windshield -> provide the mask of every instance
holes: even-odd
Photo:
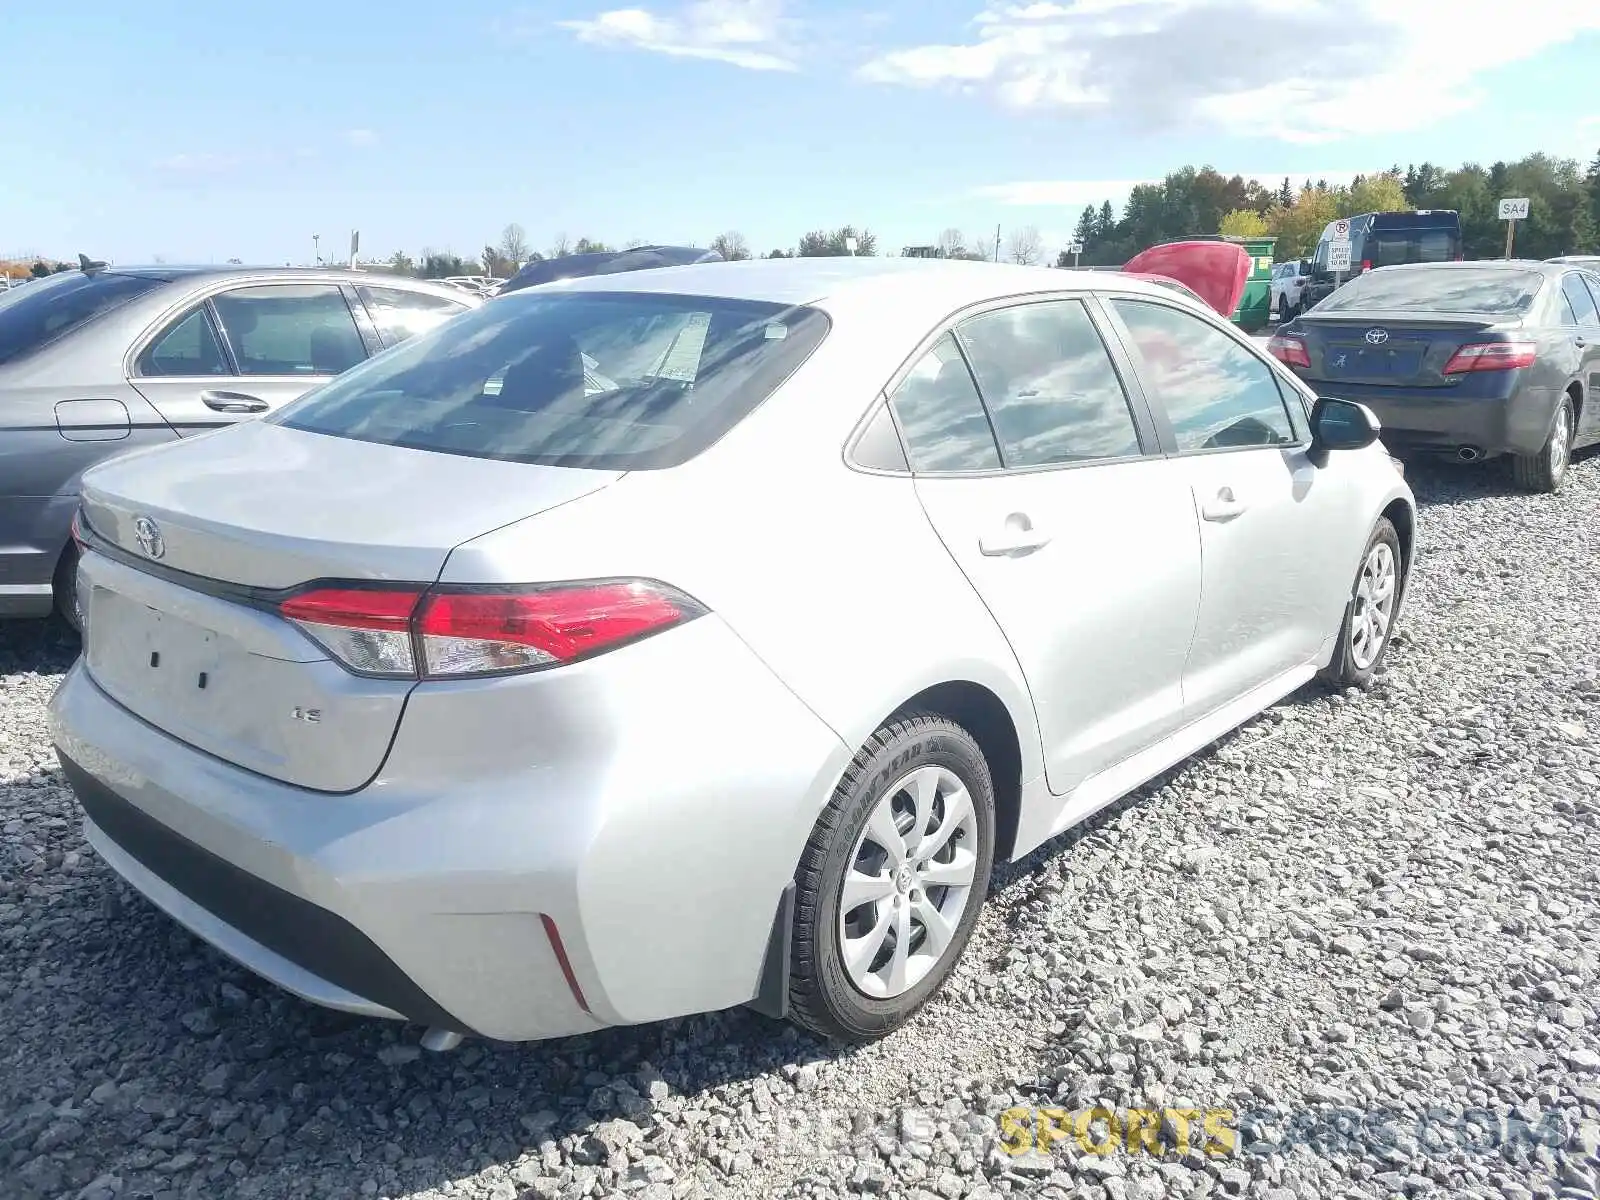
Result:
[[[1528,311],[1545,280],[1541,273],[1493,268],[1450,267],[1439,269],[1424,268],[1377,270],[1362,274],[1324,299],[1313,313],[1364,310],[1420,310],[1495,315],[1512,315]]]
[[[72,271],[53,275],[8,293],[0,308],[0,365],[25,356],[57,340],[111,310],[164,284],[162,279],[150,276]]]
[[[611,470],[659,469],[679,465],[713,443],[764,400],[800,365],[828,332],[828,317],[816,309],[731,299],[656,294],[530,290],[498,299],[370,360],[268,418],[289,428],[423,450],[539,464]]]

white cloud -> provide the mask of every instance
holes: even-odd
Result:
[[[206,175],[225,174],[245,165],[249,161],[246,155],[197,152],[176,153],[157,160],[154,165],[160,170],[177,174]]]
[[[347,144],[353,147],[367,147],[377,144],[378,136],[374,130],[363,128],[354,128],[346,131],[344,137]]]
[[[788,36],[794,23],[784,16],[785,0],[695,0],[675,15],[663,16],[642,8],[626,8],[603,12],[591,19],[563,21],[558,25],[574,33],[581,41],[596,45],[647,50],[671,56],[713,60],[756,71],[792,71],[798,69]]]
[[[1097,109],[1147,125],[1174,126],[1196,120],[1231,132],[1305,143],[1424,127],[1483,101],[1482,75],[1600,29],[1600,6],[1569,0],[1522,0],[1513,11],[1484,0],[1224,0],[1077,0],[1071,3],[990,1],[974,20],[975,36],[964,43],[914,46],[885,53],[859,68],[865,80],[909,87],[940,86],[990,96],[1015,109]]]
[[[1065,207],[1078,209],[1091,204],[1097,207],[1108,200],[1119,208],[1135,186],[1162,182],[1159,178],[1128,180],[1046,180],[1018,181],[987,185],[974,189],[973,195],[1006,207]],[[1336,170],[1257,172],[1221,172],[1230,179],[1235,173],[1275,192],[1286,176],[1297,192],[1305,181],[1325,180],[1331,185],[1348,185],[1356,174],[1376,174],[1388,168],[1377,166],[1362,171]]]

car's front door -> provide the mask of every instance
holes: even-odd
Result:
[[[942,541],[984,601],[1015,652],[1034,699],[1050,789],[1059,794],[1176,730],[1183,720],[1182,672],[1200,597],[1200,546],[1190,489],[1178,465],[1157,454],[1154,429],[1140,402],[1126,392],[1111,354],[1082,299],[1018,303],[969,317],[939,340],[895,389],[890,400],[904,434],[920,501]]]
[[[1343,552],[1349,530],[1360,521],[1359,495],[1342,470],[1320,470],[1310,461],[1308,417],[1295,392],[1286,397],[1273,367],[1237,335],[1197,313],[1155,299],[1115,297],[1107,304],[1135,361],[1165,446],[1191,487],[1198,514],[1204,567],[1202,598],[1183,680],[1188,717],[1197,720],[1252,692],[1305,671],[1336,634],[1357,563]]]
[[[131,382],[179,433],[190,434],[270,412],[297,398],[314,385],[365,360],[366,349],[341,287],[333,283],[277,283],[236,286],[192,305],[152,336],[134,356]]]

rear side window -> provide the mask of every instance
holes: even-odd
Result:
[[[227,375],[230,370],[204,309],[197,308],[168,326],[140,355],[137,363],[138,373],[143,377],[171,377]]]
[[[1108,353],[1081,301],[1074,300],[1014,306],[973,317],[959,326],[959,337],[968,354],[1007,467],[1047,465],[1139,455],[1141,449],[1128,401]]]
[[[889,398],[901,428],[912,471],[920,472],[996,470],[1002,465],[994,434],[971,374],[952,335],[947,332],[917,361]]]
[[[1494,315],[1508,315],[1529,312],[1544,282],[1544,276],[1537,272],[1488,267],[1448,267],[1387,270],[1361,274],[1317,305],[1317,313],[1365,310],[1398,310],[1413,309]]]
[[[1600,312],[1597,312],[1596,304],[1582,278],[1575,274],[1568,274],[1563,281],[1563,292],[1575,317],[1575,323],[1579,325],[1592,325],[1600,323]]]
[[[468,305],[444,297],[401,289],[359,285],[357,291],[379,330],[384,345],[392,346],[433,328],[445,320],[466,310]]]
[[[163,285],[166,281],[158,277],[105,272],[90,274],[74,271],[57,274],[6,294],[6,302],[0,306],[0,363],[12,361],[37,351],[120,306]]]
[[[610,470],[664,469],[682,464],[720,438],[775,391],[827,335],[828,317],[817,309],[735,299],[625,292],[537,291],[530,289],[471,310],[382,354],[271,418],[290,428],[404,447],[510,461]]]
[[[251,285],[219,294],[212,301],[243,376],[336,375],[363,361],[367,355],[350,310],[338,285],[319,284]]]
[[[1139,301],[1114,300],[1114,307],[1128,328],[1147,379],[1166,410],[1180,452],[1286,445],[1295,441],[1293,428],[1272,370],[1230,336],[1194,315],[1166,306]]]

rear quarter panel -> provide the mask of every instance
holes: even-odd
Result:
[[[86,371],[83,381],[17,387],[0,377],[0,585],[48,585],[70,536],[70,525],[83,472],[98,463],[141,448],[175,440],[175,433],[126,383],[92,384]]]
[[[1030,698],[1009,644],[926,520],[909,477],[863,473],[845,465],[843,448],[857,422],[934,322],[916,319],[905,328],[852,313],[836,318],[834,329],[802,370],[760,409],[693,462],[670,472],[634,472],[603,492],[464,544],[451,554],[441,578],[448,581],[498,580],[534,569],[545,579],[648,575],[683,588],[711,607],[844,742],[859,747],[900,704],[934,684],[966,679],[989,689],[1005,704],[1018,731],[1025,782],[1043,768]]]

